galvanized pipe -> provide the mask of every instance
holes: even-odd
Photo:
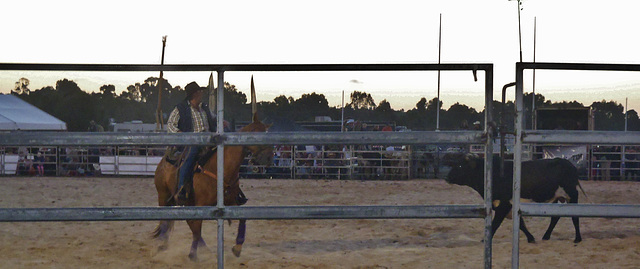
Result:
[[[224,210],[224,144],[219,144],[217,151],[217,208],[220,210]],[[217,134],[224,135],[224,71],[218,71],[218,94],[217,103],[218,101],[217,110]],[[224,268],[224,219],[218,219],[217,222],[217,256],[218,268]]]

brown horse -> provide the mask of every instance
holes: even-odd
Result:
[[[254,162],[263,165],[271,165],[273,158],[273,146],[224,146],[224,205],[238,205],[238,198],[240,194],[240,189],[238,175],[240,167],[247,154],[251,152]],[[199,172],[194,173],[193,182],[194,195],[190,196],[187,206],[215,206],[217,202],[217,154],[213,154]],[[158,194],[158,200],[159,206],[174,206],[176,202],[172,198],[176,191],[178,168],[167,162],[165,157],[157,166],[155,174],[155,183]],[[197,247],[206,245],[201,235],[202,220],[186,220],[193,234],[193,239],[189,256],[191,260],[197,261]],[[172,220],[162,220],[153,233],[153,237],[162,240],[159,250],[163,250],[167,248],[169,234],[174,224]],[[253,113],[253,122],[240,130],[240,132],[266,132],[270,126],[263,123],[257,119],[257,113]],[[246,227],[245,220],[240,220],[236,240],[236,244],[233,248],[233,252],[236,256],[240,255]],[[254,97],[251,102],[256,102]]]

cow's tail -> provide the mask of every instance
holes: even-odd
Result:
[[[578,179],[578,184],[577,184],[580,189],[582,193],[585,197],[586,198],[588,203],[592,204],[593,202],[591,201],[581,185],[579,180]]]

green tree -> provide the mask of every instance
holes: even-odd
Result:
[[[297,112],[293,115],[295,120],[310,120],[317,116],[329,116],[329,107],[328,102],[326,98],[323,94],[318,94],[314,92],[310,94],[304,94],[298,99],[293,102],[293,109]]]
[[[380,102],[378,106],[374,109],[374,113],[373,114],[376,119],[379,120],[387,122],[394,122],[398,120],[398,119],[396,115],[396,111],[392,109],[390,104],[385,98],[384,100]]]
[[[13,94],[19,95],[22,94],[29,94],[30,90],[28,87],[30,83],[29,79],[22,77],[16,82],[14,87],[11,92]]]
[[[620,104],[614,101],[607,101],[603,100],[601,101],[592,103],[591,107],[593,111],[594,117],[594,130],[619,131],[624,130],[624,107]]]
[[[466,105],[456,102],[445,112],[443,116],[443,120],[441,120],[441,125],[442,129],[471,129],[473,122],[478,121],[480,117],[478,112],[473,108],[471,108]]]
[[[107,85],[105,85],[101,86],[99,90],[102,95],[102,97],[106,97],[115,98],[116,96],[115,90],[115,86],[111,84]]]
[[[345,106],[352,108],[356,110],[361,109],[371,110],[375,108],[376,106],[374,101],[370,94],[365,92],[354,91],[352,94],[351,92],[350,99],[352,101]]]

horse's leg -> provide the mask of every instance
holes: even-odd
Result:
[[[159,251],[167,250],[168,244],[169,235],[174,225],[174,221],[170,220],[161,220],[158,225],[152,234],[153,238],[157,238],[161,241],[161,245],[158,248]],[[173,204],[172,202],[168,202],[169,197],[171,197],[171,192],[167,187],[166,182],[156,178],[156,187],[158,194],[158,206],[172,206]]]
[[[158,251],[163,251],[167,249],[168,247],[168,242],[170,231],[172,230],[174,223],[174,221],[170,220],[162,220],[156,228],[153,233],[153,237],[158,239],[161,241],[161,245],[158,247]]]
[[[197,250],[199,246],[207,247],[201,235],[202,221],[203,220],[187,220],[187,222],[191,230],[193,235],[193,239],[189,255],[189,258],[193,261],[197,261]]]
[[[242,244],[243,244],[245,240],[246,228],[246,219],[240,219],[239,222],[238,231],[236,239],[236,244],[232,249],[233,254],[237,257],[239,257],[241,253],[242,248]]]

